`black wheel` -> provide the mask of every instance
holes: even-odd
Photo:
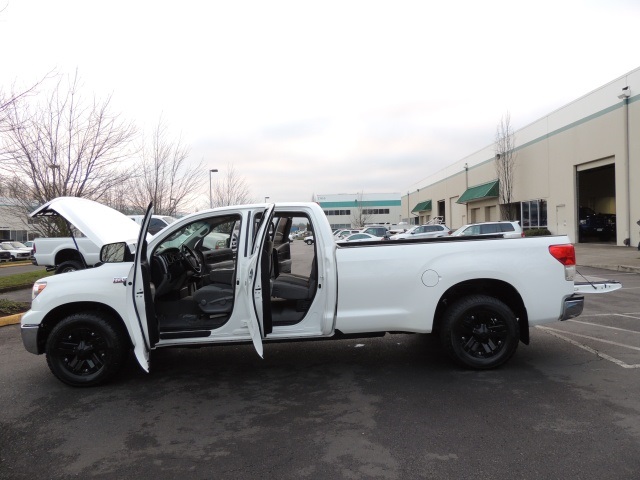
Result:
[[[68,385],[81,387],[98,385],[108,380],[121,368],[126,358],[128,347],[128,343],[122,328],[110,317],[88,312],[70,315],[54,327],[46,343],[46,356],[48,365],[53,374],[60,380]]]
[[[502,302],[492,297],[483,295],[471,295],[457,301],[445,312],[441,326],[440,337],[443,347],[453,359],[464,366],[476,369],[488,369],[496,367],[507,361],[516,351],[519,341],[519,328],[517,319],[509,307]]]
[[[56,270],[56,274],[58,274],[70,272],[83,269],[83,265],[78,261],[73,260],[69,261],[66,261],[57,266]]]

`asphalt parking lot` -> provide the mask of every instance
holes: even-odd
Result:
[[[515,357],[500,369],[484,372],[466,371],[453,365],[429,335],[393,335],[372,339],[266,344],[264,361],[257,356],[250,345],[195,349],[170,349],[153,352],[151,374],[144,374],[132,360],[116,381],[95,389],[73,389],[62,384],[49,373],[44,357],[28,354],[21,345],[18,325],[0,327],[0,479],[41,478],[259,478],[362,479],[453,478],[530,479],[549,478],[611,479],[640,478],[640,307],[637,300],[640,287],[640,275],[580,267],[589,278],[622,280],[624,289],[609,294],[588,296],[584,314],[573,321],[559,322],[532,329],[530,346],[520,345]]]
[[[617,280],[623,284],[623,289],[613,293],[586,296],[586,304],[584,313],[577,318],[556,324],[536,327],[544,332],[594,355],[623,369],[640,369],[640,275],[633,273],[613,272],[605,270],[579,266],[578,270],[590,281],[607,280]]]

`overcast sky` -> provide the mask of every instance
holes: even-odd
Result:
[[[499,118],[508,110],[516,130],[602,85],[640,66],[638,51],[639,0],[442,1],[266,1],[0,0],[5,9],[0,14],[0,86],[5,90],[13,83],[29,85],[51,70],[67,76],[78,69],[86,94],[113,95],[113,109],[147,129],[163,116],[173,133],[191,147],[191,158],[223,172],[230,162],[245,177],[256,200],[311,200],[311,194],[401,192],[449,164],[492,143]],[[204,204],[208,199],[208,179],[204,175],[202,185]]]

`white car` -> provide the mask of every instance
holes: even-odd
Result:
[[[451,230],[446,225],[440,224],[434,224],[432,225],[426,225],[416,226],[403,233],[397,234],[390,237],[391,240],[399,240],[421,238],[427,238],[444,237],[451,234]]]
[[[5,251],[9,252],[11,256],[11,260],[28,260],[31,256],[31,249],[25,246],[19,242],[0,242],[0,248]],[[16,247],[14,244],[22,245],[22,247]]]
[[[355,242],[376,241],[380,241],[384,239],[381,237],[375,236],[367,233],[359,232],[337,240],[337,243],[350,243]]]
[[[149,228],[149,234],[154,235],[171,223],[175,222],[176,219],[174,217],[163,215],[153,215],[151,221]],[[140,226],[145,215],[129,215],[128,217],[130,218]]]
[[[334,239],[335,241],[339,241],[351,235],[356,233],[360,233],[360,230],[356,229],[341,229],[334,233]]]
[[[505,238],[515,238],[524,237],[523,230],[518,222],[504,221],[498,222],[487,222],[464,225],[451,234],[451,236],[478,236],[497,235],[501,234]]]
[[[312,245],[314,242],[314,236],[312,235],[304,238],[304,242],[308,245]]]

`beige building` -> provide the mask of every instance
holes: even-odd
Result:
[[[515,132],[516,171],[513,186],[513,208],[523,228],[547,227],[553,234],[567,234],[572,242],[605,241],[637,246],[640,241],[640,165],[640,67]],[[497,177],[495,165],[495,145],[491,145],[458,161],[441,171],[410,187],[407,194],[402,197],[402,213],[412,223],[423,223],[436,216],[443,216],[448,227],[457,228],[464,224],[500,219]]]

